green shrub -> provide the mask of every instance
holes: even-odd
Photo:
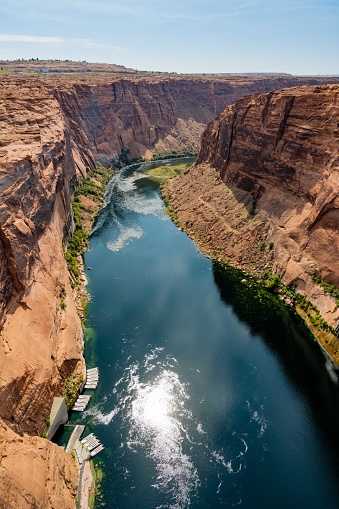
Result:
[[[338,298],[339,296],[339,289],[336,288],[334,284],[328,283],[327,283],[319,278],[315,275],[312,276],[313,281],[314,281],[318,284],[323,288],[325,292],[334,297]]]
[[[66,250],[65,256],[68,268],[73,274],[75,277],[77,281],[79,277],[79,272],[78,268],[77,263],[74,257],[69,249]]]
[[[79,391],[80,386],[83,379],[82,375],[71,374],[66,380],[65,382],[63,394],[67,407],[70,408],[70,407],[75,399]]]
[[[198,150],[188,150],[186,151],[172,151],[164,153],[157,153],[153,154],[152,159],[153,160],[160,160],[178,158],[193,156],[195,156],[198,154]]]
[[[273,291],[277,290],[281,285],[281,281],[278,275],[271,275],[267,280],[265,284],[265,286],[268,290]]]
[[[86,178],[82,180],[78,188],[75,190],[72,205],[74,225],[74,232],[68,244],[65,257],[69,271],[75,276],[76,283],[71,286],[75,287],[79,282],[78,256],[83,254],[87,249],[89,233],[83,229],[83,212],[94,213],[92,209],[83,205],[80,199],[81,196],[90,196],[92,200],[98,203],[100,202],[104,193],[104,189],[115,170],[113,166],[107,169],[102,164],[98,162],[95,169],[88,171]],[[91,181],[91,177],[96,178],[101,182],[101,187],[96,183]],[[61,303],[62,310],[66,304]]]

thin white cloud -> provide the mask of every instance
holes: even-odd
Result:
[[[66,39],[58,37],[32,36],[28,35],[10,34],[6,34],[0,33],[0,42],[12,42],[17,43],[15,42],[38,43],[64,44],[67,42],[72,42],[76,44],[81,44],[89,41],[85,39]]]
[[[95,47],[108,48],[118,50],[122,50],[123,48],[104,44],[96,43],[90,39],[76,38],[64,38],[60,37],[40,36],[35,36],[19,34],[8,34],[0,33],[0,42],[11,43],[20,43],[43,44],[54,45],[58,46],[67,45],[72,45],[84,47]]]

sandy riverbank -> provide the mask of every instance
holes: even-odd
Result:
[[[83,472],[81,479],[80,494],[80,509],[89,509],[89,499],[91,490],[94,485],[94,479],[92,474],[90,465],[90,461],[84,461]]]

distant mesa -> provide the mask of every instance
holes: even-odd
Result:
[[[122,73],[135,74],[135,70],[121,65],[102,63],[90,63],[86,61],[56,60],[41,60],[32,58],[28,60],[21,59],[10,61],[0,61],[0,67],[8,71],[19,72],[30,71],[40,73],[53,73],[76,72],[94,72],[117,73]]]

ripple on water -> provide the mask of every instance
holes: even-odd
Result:
[[[154,193],[154,196],[152,198],[148,197],[147,198],[142,195],[133,192],[126,195],[126,201],[125,205],[126,209],[132,212],[143,215],[154,215],[161,219],[166,219],[166,216],[163,215],[163,203],[161,199],[157,193]]]
[[[107,188],[104,198],[104,204],[92,231],[92,235],[98,234],[101,229],[106,227],[106,234],[110,237],[106,241],[106,246],[110,251],[118,252],[135,239],[141,238],[143,234],[143,230],[136,218],[138,215],[154,215],[161,219],[167,219],[163,212],[163,204],[158,192],[154,191],[152,195],[148,192],[147,195],[141,192],[137,185],[138,181],[145,180],[145,175],[139,172],[135,172],[126,177],[122,171],[112,178]],[[114,200],[111,199],[114,194]]]
[[[147,344],[148,351],[138,362],[133,354],[126,354],[124,362],[119,363],[121,374],[109,393],[102,401],[85,412],[86,416],[94,417],[97,422],[105,426],[112,426],[112,432],[118,430],[121,437],[121,445],[114,453],[117,461],[114,465],[120,465],[119,476],[126,481],[134,467],[136,457],[139,465],[151,462],[151,468],[148,472],[149,486],[163,500],[167,499],[167,504],[156,507],[183,509],[194,505],[194,500],[198,500],[201,489],[212,490],[220,499],[220,504],[224,504],[228,500],[236,500],[238,494],[237,503],[241,503],[241,479],[246,473],[249,449],[261,442],[268,426],[264,413],[264,407],[258,402],[245,401],[240,404],[246,411],[250,434],[232,431],[232,424],[226,427],[222,447],[218,437],[211,434],[206,421],[201,419],[196,410],[200,408],[199,397],[194,405],[194,387],[181,379],[180,366],[176,358],[168,353],[165,347],[155,348]],[[128,338],[124,338],[123,343],[129,342]],[[133,477],[133,484],[137,481]]]
[[[198,472],[189,456],[183,452],[183,443],[185,439],[185,433],[181,426],[180,417],[185,411],[181,403],[188,398],[184,385],[180,381],[178,376],[175,372],[165,369],[149,384],[142,384],[136,378],[132,379],[129,389],[135,394],[128,415],[131,425],[129,435],[128,447],[133,448],[142,444],[146,446],[149,457],[153,459],[156,466],[157,474],[156,482],[152,485],[156,489],[170,493],[174,503],[173,507],[187,507],[191,496],[199,485]]]
[[[119,181],[118,187],[122,194],[122,204],[124,209],[136,214],[147,215],[155,215],[159,218],[164,219],[163,210],[163,203],[157,191],[150,193],[149,189],[146,194],[140,191],[137,186],[138,181],[145,180],[145,175],[142,173],[134,173],[124,180]]]
[[[143,231],[141,227],[137,225],[129,227],[121,227],[118,234],[117,238],[113,240],[113,239],[106,241],[106,247],[112,251],[117,252],[124,248],[131,240],[141,238]]]

